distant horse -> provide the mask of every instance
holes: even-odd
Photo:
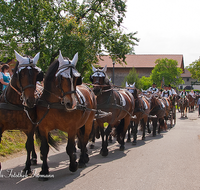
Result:
[[[112,130],[113,130],[111,134],[117,137],[117,140],[120,145],[120,150],[124,150],[124,139],[132,116],[135,104],[134,103],[134,99],[131,93],[124,89],[119,89],[113,88],[109,80],[106,75],[107,66],[106,66],[101,70],[93,67],[93,73],[90,77],[93,85],[93,90],[97,98],[97,107],[98,111],[99,109],[106,112],[110,112],[113,114],[103,118],[97,118],[96,121],[97,122],[100,129],[100,132],[102,140],[102,147],[100,152],[102,156],[107,156],[108,154],[108,137],[111,131]],[[104,132],[104,122],[106,122],[109,124],[105,130]]]
[[[180,99],[178,101],[178,106],[180,107],[181,117],[187,117],[187,107],[189,106],[189,102],[187,98],[188,97],[180,97]]]
[[[136,117],[133,121],[132,120],[128,129],[128,135],[127,142],[129,142],[131,141],[130,137],[131,138],[130,128],[132,128],[133,134],[133,140],[132,144],[136,145],[137,138],[138,126],[139,122],[141,122],[142,132],[143,130],[142,140],[145,140],[145,135],[146,125],[147,123],[150,110],[150,103],[145,96],[143,96],[139,95],[136,88],[135,89],[135,84],[131,85],[128,85],[126,82],[126,87],[129,92],[131,92],[134,97],[135,103],[135,107],[133,115],[137,116]],[[133,124],[134,122],[134,126]]]
[[[157,96],[155,94],[153,95],[152,95],[150,99],[151,101],[151,107],[149,115],[150,118],[148,119],[151,119],[153,124],[153,136],[156,136],[157,123],[159,122],[158,133],[159,134],[161,130],[161,128],[164,129],[166,129],[166,124],[164,120],[165,114],[166,116],[166,111],[165,102]],[[149,128],[149,123],[147,123],[147,127]]]
[[[83,167],[89,160],[86,147],[92,127],[93,121],[95,116],[96,102],[95,96],[91,89],[86,86],[82,84],[82,80],[80,74],[75,67],[78,60],[78,52],[74,57],[71,62],[68,58],[64,59],[62,56],[61,52],[60,52],[58,60],[55,60],[49,67],[45,76],[44,85],[44,91],[39,100],[37,106],[37,113],[38,119],[42,118],[42,120],[38,126],[41,139],[41,147],[40,149],[43,160],[42,169],[40,173],[42,175],[48,175],[49,171],[47,161],[47,156],[49,151],[48,138],[48,132],[52,130],[57,129],[64,131],[68,133],[68,141],[66,151],[70,158],[69,171],[75,172],[78,168],[78,164],[76,161],[76,155],[74,151],[75,147],[75,138],[77,134],[79,141],[79,148],[81,149],[81,153],[79,161],[79,167]],[[40,176],[39,180],[46,180],[49,178],[41,177]]]
[[[194,111],[195,101],[195,97],[191,96],[193,95],[188,94],[187,96],[189,103],[189,112],[192,111]]]
[[[29,57],[23,57],[15,51],[17,62],[13,74],[11,81],[3,92],[0,98],[0,140],[1,142],[2,133],[7,130],[20,130],[24,132],[27,136],[26,146],[27,154],[27,158],[24,170],[22,170],[28,174],[32,173],[31,172],[31,161],[30,157],[31,151],[34,159],[36,160],[36,156],[34,146],[33,137],[35,129],[36,113],[35,107],[36,101],[35,96],[36,80],[42,80],[42,78],[39,79],[39,76],[42,76],[41,71],[36,65],[39,58],[39,53],[32,59]]]

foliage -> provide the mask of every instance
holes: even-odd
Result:
[[[200,59],[199,59],[195,61],[190,64],[188,64],[190,65],[185,68],[188,69],[191,74],[191,77],[198,80],[199,82],[200,80]]]
[[[135,83],[135,87],[139,89],[141,89],[142,85],[139,78],[137,73],[134,67],[133,67],[131,71],[129,73],[125,78],[123,82],[122,86],[125,86],[126,81],[127,83],[133,85],[131,84]]]
[[[182,69],[177,67],[178,63],[176,60],[170,59],[164,58],[166,59],[157,59],[155,63],[156,65],[152,71],[150,77],[153,79],[151,80],[157,84],[157,87],[161,86],[161,82],[164,78],[164,83],[167,85],[172,84],[170,85],[175,86],[179,84],[183,84],[184,82],[181,77]]]
[[[96,0],[88,1],[84,0],[81,4],[76,0],[67,1],[63,0],[56,1],[54,0],[45,1],[41,0],[22,0],[18,1],[14,0],[9,1],[3,0],[0,3],[0,41],[1,59],[5,58],[14,58],[14,50],[17,50],[21,55],[25,54],[34,56],[37,52],[41,52],[38,64],[45,72],[49,65],[58,55],[61,49],[63,56],[66,56],[72,59],[75,53],[79,52],[79,60],[77,64],[77,68],[82,75],[91,70],[91,64],[97,63],[97,55],[101,55],[105,52],[111,56],[113,60],[119,63],[125,62],[125,55],[133,52],[133,48],[139,40],[135,37],[135,33],[124,34],[121,26],[126,10],[125,0],[117,0],[113,1],[103,0]]]
[[[152,87],[152,81],[151,77],[147,77],[143,76],[140,78],[141,87],[143,90],[147,90],[151,85]]]

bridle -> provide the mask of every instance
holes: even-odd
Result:
[[[76,70],[74,65],[72,64],[64,64],[66,65],[61,65],[63,66],[59,67],[57,73],[59,73],[57,77],[58,77],[58,87],[61,91],[61,96],[59,98],[61,101],[61,105],[64,105],[66,109],[70,110],[68,109],[70,108],[67,108],[64,101],[64,97],[67,95],[71,95],[74,94],[76,95],[76,89],[74,89],[73,82],[73,78],[74,74],[73,73],[73,69],[75,69]],[[65,71],[67,70],[70,69],[69,73],[70,77],[67,78],[70,80],[71,89],[73,90],[65,92],[62,87],[61,82],[61,76],[62,78],[61,74]],[[78,102],[77,98],[75,95],[74,97],[75,97],[76,104],[77,106]],[[76,106],[75,107],[74,109],[76,109]]]
[[[16,73],[17,73],[17,78],[19,82],[20,87],[20,91],[18,90],[14,87],[13,87],[12,83],[11,85],[12,80],[9,84],[12,89],[20,96],[20,100],[22,101],[22,105],[26,106],[25,93],[24,94],[25,89],[30,88],[34,88],[35,91],[36,87],[36,84],[32,84],[31,75],[33,74],[33,70],[32,70],[36,65],[32,63],[32,61],[33,60],[29,59],[29,63],[27,64],[22,64],[18,65]],[[27,86],[23,87],[21,83],[20,76],[20,68],[28,68],[26,67],[31,67],[31,69],[28,69],[29,73],[30,78],[29,76],[28,79],[29,77],[29,84]]]

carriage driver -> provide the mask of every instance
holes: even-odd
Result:
[[[176,91],[172,88],[171,89],[171,85],[169,83],[168,90],[171,91],[171,94],[173,97],[177,95]]]
[[[188,96],[187,95],[187,93],[184,88],[183,90],[179,95],[179,96],[184,97]]]
[[[152,87],[151,87],[146,91],[153,93],[151,94],[155,93],[158,93],[160,91],[156,88],[156,84],[154,83],[153,82]]]
[[[161,97],[163,97],[170,98],[172,94],[170,90],[168,90],[168,86],[166,85],[164,85],[164,90],[162,92]]]

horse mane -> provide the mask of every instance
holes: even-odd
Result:
[[[44,82],[45,89],[50,89],[51,87],[51,83],[53,80],[58,69],[59,65],[59,61],[57,59],[53,61],[48,68],[48,69],[45,75]]]

